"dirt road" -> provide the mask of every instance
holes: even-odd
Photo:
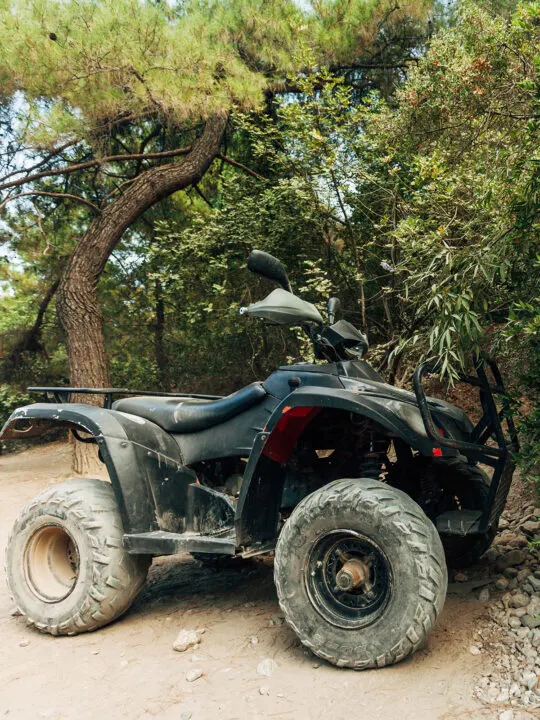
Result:
[[[473,592],[461,598],[452,585],[442,618],[425,649],[401,664],[380,670],[360,672],[338,669],[316,659],[300,645],[292,631],[281,622],[269,562],[244,562],[220,573],[202,568],[187,555],[155,561],[143,592],[129,613],[112,625],[97,632],[70,638],[54,638],[27,628],[23,618],[10,616],[11,602],[4,582],[0,582],[0,718],[23,720],[30,718],[140,720],[158,717],[162,720],[255,720],[259,718],[302,720],[363,720],[453,720],[459,718],[497,718],[500,711],[486,709],[470,696],[475,677],[490,662],[484,655],[472,656],[470,648],[476,621],[486,611]],[[57,443],[20,454],[0,457],[0,550],[2,556],[10,526],[25,502],[52,483],[69,477],[69,447]],[[206,628],[200,647],[181,654],[172,650],[172,642],[182,628]],[[271,677],[259,677],[256,667],[262,658],[272,658],[278,665]],[[191,684],[185,678],[188,669],[201,668],[205,675]]]

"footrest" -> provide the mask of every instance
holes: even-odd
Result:
[[[466,535],[477,533],[479,529],[482,512],[473,510],[456,510],[446,512],[440,515],[436,519],[436,527],[439,533],[465,536]]]
[[[134,534],[124,534],[123,539],[124,548],[131,554],[150,554],[161,555],[183,553],[205,553],[229,555],[234,555],[236,551],[236,542],[234,529],[228,533],[218,536],[207,536],[194,533],[174,533],[162,531]]]

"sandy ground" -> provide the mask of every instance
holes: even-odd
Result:
[[[459,586],[451,586],[443,615],[426,648],[399,665],[379,670],[357,672],[335,668],[318,660],[301,646],[290,628],[271,619],[279,615],[270,562],[245,561],[223,572],[203,569],[187,555],[155,560],[145,587],[131,610],[119,621],[95,633],[69,638],[54,638],[27,628],[23,618],[10,616],[11,604],[5,581],[0,584],[0,719],[49,718],[87,720],[98,718],[137,720],[156,718],[164,720],[255,720],[262,717],[301,720],[363,720],[453,720],[459,718],[498,718],[500,710],[483,708],[471,695],[474,679],[490,662],[485,656],[472,656],[469,649],[476,622],[486,610],[474,593],[459,593]],[[69,447],[62,444],[52,444],[22,453],[0,457],[0,550],[3,554],[9,528],[25,502],[50,484],[69,477]],[[171,649],[177,632],[182,628],[207,628],[199,648],[180,654]],[[270,678],[261,678],[255,669],[262,658],[273,658],[279,667]],[[188,684],[185,673],[196,666],[204,670],[203,678]],[[22,640],[29,640],[29,645],[20,647]],[[261,695],[261,687],[270,693]]]

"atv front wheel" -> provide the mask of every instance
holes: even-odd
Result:
[[[123,530],[112,486],[101,480],[85,479],[68,481],[42,493],[28,504],[13,526],[6,551],[6,568],[9,587],[17,607],[38,630],[56,635],[71,635],[94,630],[114,620],[128,609],[143,583],[151,560],[149,556],[131,556],[122,547]]]
[[[447,587],[447,572],[442,545],[435,528],[417,504],[403,492],[372,479],[348,479],[336,481],[309,495],[297,506],[283,528],[276,547],[274,576],[280,605],[287,621],[303,643],[319,656],[336,665],[360,669],[380,667],[400,661],[417,650],[429,635],[443,606]]]

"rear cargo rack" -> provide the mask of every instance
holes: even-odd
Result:
[[[471,433],[470,442],[443,437],[437,430],[422,384],[422,379],[426,373],[439,374],[437,361],[432,359],[425,362],[418,367],[413,376],[413,387],[428,437],[439,447],[447,447],[457,450],[471,460],[480,462],[494,468],[489,494],[482,512],[478,514],[477,519],[470,517],[469,522],[464,524],[463,510],[445,513],[437,520],[438,531],[462,535],[472,532],[483,533],[490,527],[497,524],[499,516],[504,508],[510,487],[515,466],[514,454],[519,451],[519,444],[504,385],[498,366],[491,358],[481,360],[476,356],[472,356],[477,377],[461,374],[459,377],[462,382],[478,387],[483,414]],[[502,410],[497,409],[494,395],[501,395]],[[486,372],[486,366],[490,368],[495,383],[489,383]],[[496,446],[487,444],[488,438],[494,438]],[[503,429],[503,421],[506,425],[507,437]]]
[[[47,387],[27,387],[28,392],[44,393],[48,399],[52,399],[58,403],[67,403],[71,402],[71,394],[104,395],[104,400],[103,407],[109,410],[112,406],[114,395],[135,396],[164,397],[179,398],[192,398],[208,400],[214,400],[219,399],[223,396],[182,393],[172,393],[141,391],[137,391],[120,388],[60,387]]]

